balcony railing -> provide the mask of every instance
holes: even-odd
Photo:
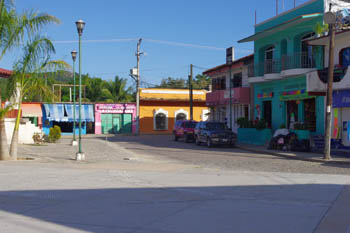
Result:
[[[316,65],[317,57],[315,57],[315,55],[305,52],[301,52],[299,53],[295,53],[291,55],[286,55],[282,56],[281,61],[282,66],[282,70],[295,69],[305,69],[316,68]]]
[[[280,73],[281,71],[291,69],[307,69],[319,67],[323,67],[322,66],[323,59],[319,56],[305,52],[297,52],[299,53],[294,53],[290,55],[285,55],[280,59],[270,60],[266,60],[262,63],[248,65],[248,77],[264,76],[266,74]]]

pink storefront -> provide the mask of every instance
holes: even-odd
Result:
[[[136,126],[135,122],[136,116],[136,104],[132,103],[126,103],[122,104],[95,104],[95,134],[130,134],[136,132]]]

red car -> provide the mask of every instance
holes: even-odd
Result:
[[[194,128],[195,128],[197,123],[196,121],[184,120],[180,120],[175,122],[173,133],[174,137],[175,142],[176,141],[180,138],[184,138],[184,140],[186,143],[190,141],[190,140],[194,141]]]

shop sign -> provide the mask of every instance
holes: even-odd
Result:
[[[103,113],[133,113],[135,109],[135,105],[125,104],[98,104],[100,105],[96,105],[96,111],[99,111]]]
[[[302,90],[285,91],[280,94],[280,100],[283,101],[294,100],[298,100],[312,98],[314,97],[307,94],[306,89],[300,89]]]
[[[267,92],[263,93],[258,93],[257,97],[260,99],[265,98],[272,98],[274,94],[273,92],[265,93]]]
[[[350,107],[350,90],[346,90],[342,91],[337,91],[333,93],[333,107],[339,108],[340,107]]]

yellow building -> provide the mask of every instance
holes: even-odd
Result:
[[[165,89],[145,88],[140,90],[140,134],[171,134],[176,120],[190,119],[190,113],[189,90],[185,89]],[[209,111],[206,105],[206,95],[207,91],[203,90],[193,90],[193,120],[198,121],[207,120]]]

